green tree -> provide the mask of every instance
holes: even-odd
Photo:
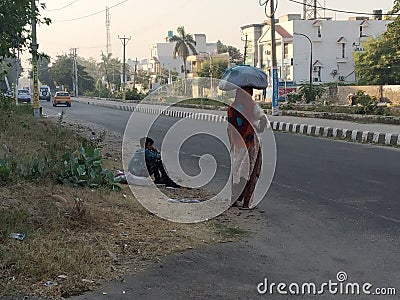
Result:
[[[161,70],[161,74],[157,76],[161,81],[162,84],[168,84],[168,78],[171,77],[171,81],[173,82],[177,80],[179,76],[178,72],[175,70],[170,70],[166,68],[162,68]],[[150,76],[149,77],[150,79]],[[148,80],[147,81],[148,83]]]
[[[51,77],[50,74],[49,69],[50,59],[47,57],[41,57],[38,61],[38,69],[39,81],[40,81],[42,85],[46,85],[50,87],[50,89],[54,90],[55,87],[54,82]]]
[[[49,74],[55,85],[59,86],[64,85],[65,88],[71,91],[72,91],[73,87],[73,79],[72,68],[73,62],[72,58],[66,55],[60,55],[62,56],[57,56],[56,60],[53,62],[52,66],[49,70]]]
[[[151,79],[151,75],[147,72],[143,70],[138,70],[137,73],[136,83],[141,84],[142,84],[144,90],[148,90],[150,87],[150,83],[149,83]],[[176,74],[178,73],[176,72],[175,72]]]
[[[361,84],[376,84],[380,85],[389,84],[399,84],[400,80],[400,16],[397,16],[392,23],[389,24],[386,32],[380,37],[375,39],[371,39],[364,43],[364,52],[356,53],[354,58],[355,62],[355,70],[358,82]],[[389,13],[396,14],[400,12],[400,0],[395,0],[393,10]]]
[[[230,62],[237,64],[241,63],[243,59],[243,56],[238,48],[236,48],[236,47],[223,44],[219,39],[217,42],[217,52],[218,54],[223,53],[229,53],[230,58]]]
[[[53,80],[54,84],[59,86],[64,85],[69,91],[73,91],[73,73],[72,71],[73,61],[72,57],[65,55],[61,55],[63,56],[58,56],[56,60],[53,64],[49,71],[50,78]],[[86,71],[84,67],[78,63],[77,65],[78,69],[78,80],[79,90],[84,93],[88,91],[93,91],[95,86],[95,82],[94,78],[89,75]]]
[[[203,62],[202,66],[198,73],[198,77],[210,77],[212,71],[212,77],[218,79],[220,79],[228,67],[228,62],[224,60],[220,59],[213,59],[211,65],[209,61],[207,61]]]
[[[314,102],[320,99],[325,92],[326,88],[322,85],[311,85],[308,83],[303,83],[299,85],[299,93],[304,101],[307,103]]]
[[[12,84],[16,82],[17,70],[18,67],[19,76],[22,73],[23,69],[20,63],[21,62],[14,58],[6,58],[1,62],[0,63],[0,90],[5,91],[6,91],[8,87],[7,86],[5,82],[5,77],[7,77],[8,82],[10,86],[10,88]]]
[[[14,49],[18,48],[21,49],[28,48],[31,43],[31,34],[29,26],[32,18],[36,18],[37,22],[49,25],[52,21],[48,18],[40,18],[39,7],[37,7],[35,12],[32,12],[31,7],[31,0],[2,0],[0,3],[0,30],[1,34],[0,45],[0,62],[4,60],[7,57],[15,58],[15,54]],[[40,4],[40,8],[45,8],[45,4]]]
[[[193,38],[194,37],[190,34],[185,32],[184,26],[181,26],[177,28],[178,35],[176,35],[172,36],[169,40],[170,42],[174,42],[176,43],[173,51],[173,57],[175,58],[178,56],[182,58],[184,75],[185,79],[187,78],[187,69],[186,64],[187,58],[190,54],[191,51],[193,54],[197,54],[197,52],[195,48],[196,43]]]
[[[89,92],[93,92],[95,89],[95,80],[85,69],[85,67],[84,67],[78,63],[77,65],[78,71],[78,78],[79,78],[78,82],[79,90],[83,92],[84,93]]]
[[[87,59],[82,57],[78,57],[77,59],[78,63],[79,64],[84,67],[87,72],[96,82],[100,79],[100,75],[99,71],[98,62],[94,59],[96,58],[91,57]]]
[[[98,64],[100,77],[107,82],[107,87],[111,93],[112,87],[116,87],[115,90],[117,90],[120,85],[120,79],[122,72],[121,73],[122,67],[122,63],[119,59],[115,58],[113,58],[111,54],[107,54],[107,55],[102,53],[101,56],[101,62]]]

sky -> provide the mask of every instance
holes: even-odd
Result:
[[[139,59],[149,58],[150,53],[149,49],[152,44],[165,41],[168,30],[173,30],[176,34],[176,27],[183,25],[188,33],[206,33],[208,43],[220,40],[225,44],[231,45],[243,49],[243,44],[241,40],[240,27],[248,24],[259,23],[266,19],[264,8],[260,5],[258,0],[126,0],[40,0],[46,4],[47,8],[41,11],[42,15],[51,18],[53,23],[49,26],[41,25],[38,29],[38,36],[39,50],[48,54],[54,58],[58,55],[69,53],[71,48],[78,48],[78,55],[87,58],[92,57],[99,61],[102,50],[106,53],[106,6],[110,7],[110,31],[113,57],[122,57],[122,44],[117,35],[131,37],[126,49],[126,58]],[[371,13],[373,9],[381,9],[385,12],[393,7],[393,0],[383,0],[379,1],[367,0],[318,0],[321,6],[334,9]],[[288,0],[275,0],[278,4],[276,17],[290,13],[302,13],[302,5]],[[325,14],[338,20],[347,18],[354,15],[326,11]],[[28,57],[25,53],[25,64]]]

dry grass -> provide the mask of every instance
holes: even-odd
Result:
[[[2,200],[0,204],[0,214],[2,221],[0,255],[0,270],[2,279],[0,283],[0,296],[23,290],[37,295],[57,297],[75,294],[92,288],[104,280],[115,278],[122,274],[141,270],[145,262],[160,259],[169,253],[195,247],[205,243],[221,240],[211,223],[191,225],[178,224],[165,221],[148,213],[131,195],[126,186],[120,193],[103,190],[75,189],[58,185],[27,184],[16,187],[3,188],[0,192]],[[22,242],[9,238],[9,233],[15,231],[26,233],[27,237]],[[44,283],[49,280],[59,283],[53,287],[45,287]],[[94,280],[93,284],[81,281],[83,279]],[[68,279],[59,279],[58,275],[66,275]]]
[[[19,293],[56,298],[78,294],[94,288],[106,280],[117,278],[123,274],[138,272],[144,268],[148,262],[162,259],[167,254],[230,238],[236,234],[215,226],[215,221],[193,225],[172,223],[161,219],[151,214],[138,203],[127,186],[123,186],[120,192],[98,189],[80,188],[55,184],[51,176],[47,175],[36,179],[29,180],[17,178],[0,186],[0,296]],[[48,120],[34,120],[29,114],[2,112],[0,116],[0,124],[5,127],[0,132],[0,158],[24,160],[34,156],[39,158],[50,157],[54,160],[68,148],[78,147],[82,141],[82,135],[87,137],[92,135],[93,127],[79,126]],[[104,166],[112,169],[121,167],[119,141],[106,137],[103,152],[108,154]],[[26,238],[22,241],[9,238],[12,232],[26,233]],[[43,284],[49,280],[58,284],[47,287]],[[73,128],[74,132],[66,129]]]

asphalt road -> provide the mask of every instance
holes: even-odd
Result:
[[[372,293],[376,287],[393,287],[397,289],[397,298],[400,290],[400,153],[398,149],[350,143],[290,134],[276,133],[276,140],[278,155],[276,173],[271,187],[266,197],[254,212],[231,211],[251,234],[245,236],[238,242],[214,245],[169,256],[161,265],[155,265],[141,274],[126,277],[124,282],[113,282],[98,290],[72,299],[286,299],[294,296],[288,295],[279,295],[275,287],[274,294],[257,294],[257,285],[267,277],[269,283],[297,283],[312,282],[319,285],[330,280],[337,282],[336,276],[339,271],[345,271],[349,277],[345,283],[372,283]],[[68,118],[81,119],[102,125],[107,129],[122,133],[129,116],[128,112],[73,103],[73,107],[65,108]],[[398,299],[390,296],[347,296],[327,293],[327,287],[325,294],[317,296],[304,295],[296,296],[301,298],[344,299]],[[159,130],[154,132],[155,138],[160,139],[164,128],[168,128],[174,120],[165,118],[159,121]],[[42,103],[45,110],[52,114],[63,109],[47,107],[47,103]],[[193,164],[194,156],[186,156],[185,161]],[[198,150],[200,145],[195,145],[186,152]],[[202,141],[202,148],[207,147],[206,141]]]

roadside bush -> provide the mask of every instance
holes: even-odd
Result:
[[[295,108],[293,104],[294,103],[289,102],[286,104],[280,104],[279,108],[283,110],[293,110]]]
[[[386,107],[382,106],[378,106],[378,101],[376,97],[368,95],[365,91],[359,90],[358,90],[355,95],[352,96],[353,100],[353,103],[358,106],[354,109],[354,113],[359,114],[365,114],[386,115],[390,115],[390,109]]]
[[[367,92],[360,90],[359,90],[352,96],[355,105],[360,105],[364,107],[366,107],[372,103],[373,102],[377,103],[377,101],[376,97],[372,97],[369,95],[365,93]]]
[[[263,109],[270,109],[272,108],[272,104],[270,102],[268,103],[259,102],[260,107]]]
[[[11,172],[10,166],[9,168],[7,161],[0,159],[0,186],[2,186],[9,181]]]
[[[50,159],[28,158],[30,159],[24,158],[17,161],[9,159],[0,159],[0,185],[4,185],[10,182],[14,179],[18,179],[33,180],[44,177],[53,173],[54,169],[53,163]]]
[[[0,109],[5,110],[7,110],[15,106],[14,103],[14,99],[3,95],[0,95]]]
[[[222,103],[219,101],[207,98],[192,98],[179,102],[179,105],[191,104],[194,105],[200,105],[217,106],[227,106],[223,103]]]
[[[86,147],[82,146],[79,150],[72,153],[67,153],[64,155],[62,163],[59,167],[59,171],[57,177],[58,182],[64,184],[72,184],[81,186],[98,187],[109,187],[116,191],[120,188],[115,184],[114,175],[111,171],[102,168],[102,158],[100,154],[100,150],[91,146]]]
[[[287,95],[287,102],[289,103],[293,103],[300,102],[302,99],[302,95],[299,93],[293,92],[289,92]]]
[[[138,93],[136,89],[131,89],[133,90],[126,90],[126,100],[142,100],[144,97],[144,95],[140,93]],[[115,98],[120,99],[122,99],[122,91],[119,91],[114,94]]]
[[[325,91],[325,87],[321,85],[315,85],[313,84],[311,85],[307,83],[303,83],[299,85],[299,93],[304,101],[307,103],[314,102],[320,99],[324,93]]]

